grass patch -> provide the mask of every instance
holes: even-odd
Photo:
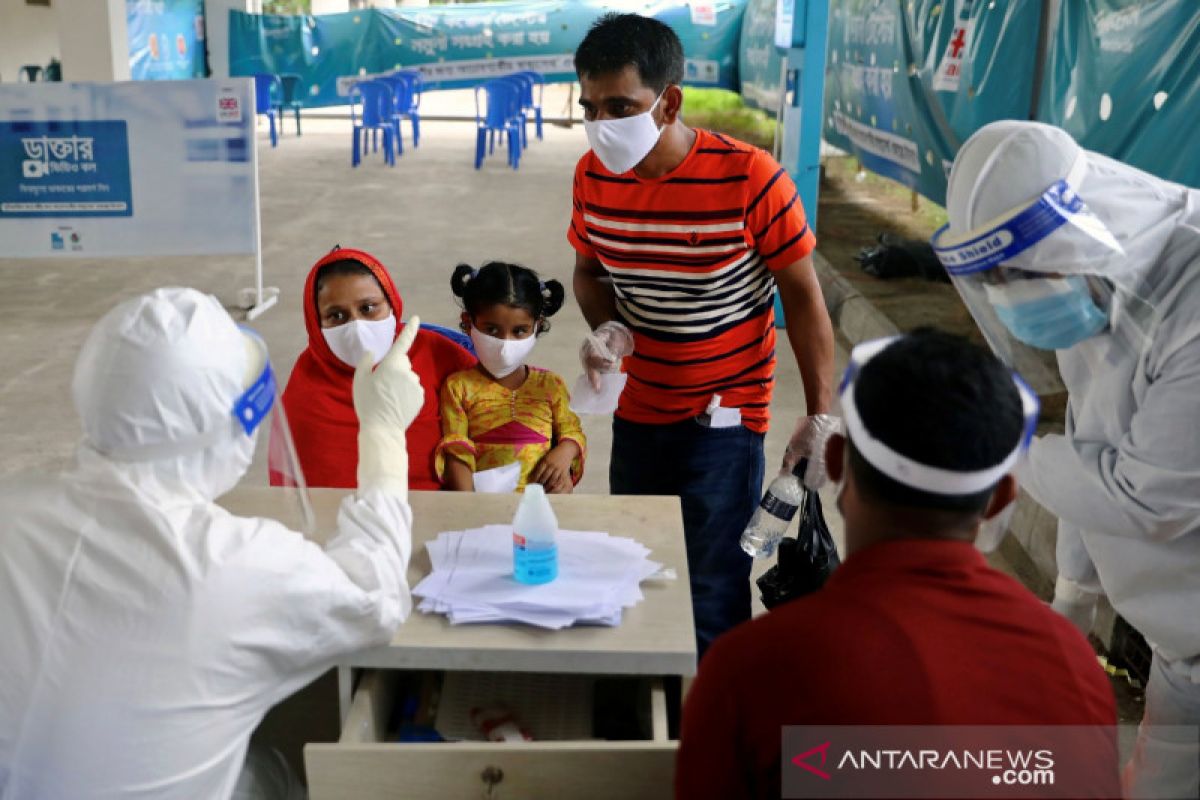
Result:
[[[684,87],[683,117],[685,122],[690,126],[703,128],[725,134],[768,150],[772,148],[773,139],[777,126],[775,120],[762,111],[747,107],[739,94],[727,90]]]

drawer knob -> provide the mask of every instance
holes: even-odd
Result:
[[[481,772],[481,779],[486,788],[484,796],[486,800],[492,800],[497,797],[496,788],[503,780],[504,774],[500,768],[493,766],[488,766]]]

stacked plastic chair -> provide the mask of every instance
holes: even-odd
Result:
[[[366,149],[369,133],[374,150],[378,149],[378,133],[383,132],[384,162],[391,166],[395,165],[397,130],[398,124],[395,118],[395,104],[392,84],[382,81],[374,80],[356,83],[352,91],[351,113],[352,117],[352,166],[357,168]],[[354,94],[362,100],[361,119],[355,113]]]
[[[526,79],[530,82],[527,90],[522,99],[523,110],[528,111],[532,110],[535,116],[535,132],[538,140],[543,140],[543,122],[542,101],[545,84],[544,76],[538,72],[529,70],[514,73],[515,77]],[[534,87],[538,88],[535,100],[533,92]]]
[[[419,107],[424,86],[421,71],[413,69],[414,70],[398,70],[390,76],[404,81],[407,85],[407,93],[404,104],[397,105],[397,114],[401,117],[408,117],[412,127],[414,148],[419,147],[420,133],[420,116]]]
[[[294,74],[282,74],[278,76],[280,95],[275,101],[275,113],[279,116],[280,130],[281,134],[285,112],[289,110],[294,112],[297,136],[301,136],[301,118],[300,111],[303,105],[300,95],[301,76]]]
[[[278,143],[278,133],[276,123],[276,97],[282,97],[282,90],[279,77],[273,74],[265,73],[258,73],[253,76],[255,87],[256,114],[264,114],[268,117],[270,137],[272,147],[276,147]]]
[[[521,99],[520,86],[511,80],[496,79],[475,88],[477,136],[475,159],[475,168],[480,170],[485,154],[493,153],[497,135],[507,142],[508,153],[507,163],[514,169],[518,169],[522,147],[521,136],[523,115],[521,109]],[[486,106],[482,113],[480,109],[480,93],[484,93]]]

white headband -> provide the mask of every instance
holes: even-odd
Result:
[[[859,414],[854,401],[854,387],[858,372],[868,360],[902,337],[892,337],[864,343],[854,348],[840,393],[847,434],[862,457],[887,477],[912,488],[938,495],[964,495],[975,494],[991,488],[1010,472],[1029,445],[1040,409],[1037,397],[1016,373],[1011,373],[1021,398],[1025,427],[1016,448],[997,465],[981,470],[966,472],[946,469],[922,464],[897,452],[869,432]]]

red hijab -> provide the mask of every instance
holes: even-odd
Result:
[[[403,302],[388,272],[380,262],[364,251],[341,247],[330,252],[313,266],[304,285],[303,306],[308,345],[294,366],[282,398],[307,484],[314,487],[355,488],[358,458],[357,437],[359,428],[351,394],[354,368],[342,362],[329,348],[321,329],[316,300],[316,281],[319,270],[328,263],[347,260],[358,262],[371,271],[386,296],[397,320],[397,337],[401,329]],[[408,354],[426,394],[422,410],[407,431],[410,489],[440,489],[434,468],[434,451],[442,436],[438,396],[446,376],[476,364],[476,358],[459,345],[438,334],[421,329]],[[271,484],[279,484],[279,475],[271,474]]]

